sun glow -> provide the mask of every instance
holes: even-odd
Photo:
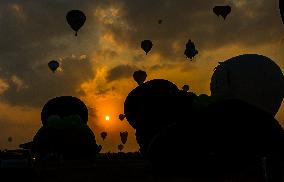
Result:
[[[108,116],[105,116],[105,120],[108,121],[110,120],[110,116],[106,115]]]

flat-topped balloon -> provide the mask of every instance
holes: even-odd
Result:
[[[86,20],[86,16],[85,15],[82,11],[78,10],[72,10],[68,12],[66,16],[66,19],[71,28],[75,31],[75,35],[76,37],[79,30],[84,24]]]
[[[226,18],[230,13],[231,11],[231,7],[227,5],[228,6],[216,6],[213,8],[213,12],[219,17],[221,15],[225,20]]]

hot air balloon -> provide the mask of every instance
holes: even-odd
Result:
[[[153,45],[152,41],[150,40],[143,40],[141,43],[141,48],[145,51],[146,55],[147,55],[150,50],[152,49]]]
[[[57,61],[53,60],[49,62],[48,65],[50,69],[53,73],[56,71],[59,66],[59,63]]]
[[[128,135],[128,132],[126,131],[124,132],[120,132],[121,143],[122,142],[124,145],[127,141]]]
[[[284,5],[283,0],[279,0],[279,7],[282,20],[282,21],[284,25]]]
[[[189,85],[184,85],[182,88],[183,91],[187,92],[189,89]]]
[[[198,52],[195,47],[195,45],[190,39],[186,45],[186,51],[185,49],[184,53],[186,56],[186,57],[191,59],[191,61],[194,56],[198,54]]]
[[[78,10],[72,10],[68,12],[66,16],[66,19],[71,28],[76,32],[75,35],[76,37],[79,30],[84,24],[86,20],[86,16],[85,15],[82,11]]]
[[[147,73],[145,71],[139,70],[137,71],[136,71],[133,73],[133,77],[134,79],[138,84],[139,85],[143,84],[147,77]]]
[[[125,117],[125,115],[124,114],[120,114],[119,117],[120,120],[123,121]]]
[[[123,150],[124,146],[121,144],[118,145],[118,150],[121,151]]]
[[[12,142],[13,138],[12,137],[8,137],[8,142]]]
[[[100,134],[102,139],[103,139],[104,141],[107,136],[107,132],[101,132],[101,134]]]
[[[229,6],[216,6],[213,8],[213,12],[218,16],[219,16],[221,15],[224,19],[228,16],[231,11],[231,7]]]
[[[279,109],[281,105],[284,95],[284,77],[282,72],[280,68],[274,61],[267,57],[261,55],[253,54],[244,54],[229,59],[223,62],[219,63],[219,66],[217,66],[212,76],[210,86],[211,91],[211,95],[214,96],[226,99],[230,98],[239,99],[258,107],[266,111],[275,116]]]

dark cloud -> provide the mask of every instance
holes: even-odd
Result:
[[[91,63],[88,59],[82,60],[75,58],[67,58],[62,60],[61,66],[63,70],[62,72],[59,71],[54,73],[48,68],[47,63],[38,65],[36,68],[29,73],[29,77],[27,76],[25,77],[23,89],[18,89],[18,85],[13,83],[13,79],[7,81],[10,86],[9,89],[3,93],[1,98],[6,101],[13,105],[41,106],[51,98],[58,96],[64,95],[68,95],[79,96],[76,90],[79,88],[80,84],[94,77]]]
[[[109,82],[121,79],[126,78],[132,77],[133,73],[137,70],[137,67],[132,65],[119,65],[115,67],[110,70],[109,71],[106,77],[107,81],[109,81]]]
[[[73,54],[78,55],[88,55],[92,53],[93,49],[97,47],[98,37],[96,22],[93,12],[95,8],[98,4],[90,0],[84,1],[84,4],[74,0],[70,1],[59,0],[55,1],[36,1],[1,1],[0,8],[0,22],[1,26],[0,33],[0,67],[1,69],[0,78],[9,83],[10,88],[1,97],[2,101],[15,105],[41,106],[48,98],[60,95],[76,95],[76,90],[81,83],[93,77],[92,70],[92,66],[89,60],[79,60],[68,58],[63,60],[63,73],[53,75],[47,68],[47,64],[50,60],[62,57],[67,57]],[[75,37],[73,31],[66,22],[65,17],[67,12],[72,9],[82,9],[88,17],[86,23],[80,31],[78,37]],[[20,84],[25,84],[25,88]],[[21,85],[24,89],[19,89]]]
[[[198,50],[202,55],[202,51],[216,49],[223,46],[235,44],[240,44],[246,46],[256,46],[270,43],[280,40],[282,26],[278,6],[278,0],[271,1],[265,0],[251,0],[237,1],[229,3],[232,7],[232,11],[225,21],[221,18],[216,16],[212,10],[215,5],[226,4],[225,1],[219,1],[216,3],[212,0],[205,1],[195,0],[158,0],[154,1],[150,0],[141,1],[135,0],[121,0],[122,16],[129,25],[130,29],[122,29],[120,26],[112,25],[107,26],[116,36],[117,42],[127,41],[130,46],[139,49],[141,40],[150,39],[153,41],[154,45],[152,52],[160,52],[164,56],[170,58],[174,58],[178,55],[182,55],[186,44],[189,38],[195,42]],[[179,45],[178,50],[172,50],[173,42]],[[162,19],[164,24],[158,24],[157,20]]]

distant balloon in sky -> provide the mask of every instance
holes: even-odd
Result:
[[[121,143],[122,142],[124,145],[127,141],[128,135],[128,132],[126,131],[124,132],[120,132]]]
[[[184,85],[182,88],[183,91],[187,92],[189,89],[189,85]]]
[[[279,0],[279,7],[282,20],[282,21],[284,25],[284,4],[283,0]]]
[[[56,71],[59,66],[59,63],[57,61],[53,60],[49,62],[48,65],[51,71],[54,72]]]
[[[152,49],[153,45],[152,41],[150,40],[143,40],[141,43],[141,48],[145,51],[146,55],[147,55],[150,50]]]
[[[186,57],[191,59],[195,57],[198,53],[198,52],[195,47],[195,44],[190,40],[189,40],[186,45],[186,49],[185,49],[184,53],[186,56]]]
[[[267,57],[261,55],[253,54],[246,54],[244,55],[240,55],[219,63],[215,70],[211,79],[210,87],[211,91],[211,95],[222,98],[228,98],[239,99],[258,107],[270,113],[275,116],[279,109],[281,105],[283,99],[284,93],[284,77],[282,72],[280,68],[274,61]]]
[[[123,121],[125,117],[125,115],[124,114],[120,114],[119,117],[120,120]]]
[[[124,146],[125,145],[119,144],[118,146],[118,150],[121,151],[123,150]]]
[[[231,11],[231,7],[227,5],[228,6],[216,6],[213,8],[213,12],[218,16],[219,16],[221,15],[225,20],[226,18],[230,13]]]
[[[135,71],[133,75],[134,80],[139,84],[137,85],[139,85],[143,84],[147,77],[147,73],[145,71],[139,70],[137,71]]]
[[[158,22],[158,24],[162,24],[163,20],[159,19]]]
[[[76,37],[79,30],[84,24],[86,20],[86,16],[85,15],[82,11],[78,10],[72,10],[68,12],[66,16],[66,19],[71,28],[76,32],[75,35]]]
[[[101,134],[100,134],[102,139],[103,139],[104,141],[107,136],[107,132],[101,132]]]
[[[13,138],[12,137],[8,137],[8,142],[12,142]]]

